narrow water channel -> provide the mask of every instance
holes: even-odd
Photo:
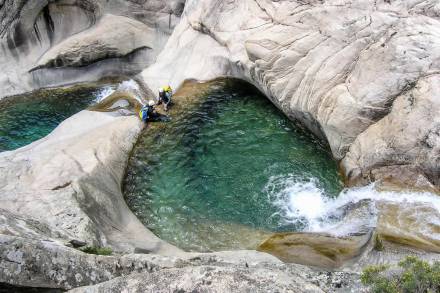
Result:
[[[132,155],[125,180],[125,196],[130,207],[146,226],[161,238],[185,250],[192,251],[204,251],[253,248],[271,232],[302,230],[306,224],[306,219],[300,216],[293,222],[283,198],[277,198],[275,190],[285,188],[276,182],[288,178],[303,185],[312,184],[326,191],[327,196],[336,196],[342,188],[336,164],[321,145],[290,122],[263,96],[251,86],[237,81],[217,81],[210,84],[207,91],[194,98],[197,102],[180,101],[177,97],[178,109],[171,122],[147,129],[143,134]]]
[[[47,135],[64,120],[91,105],[105,91],[111,90],[114,86],[110,84],[101,84],[99,85],[81,85],[65,88],[49,89],[39,90],[28,94],[6,98],[0,101],[0,152],[4,151],[13,150],[26,145]]]

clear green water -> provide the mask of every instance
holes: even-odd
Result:
[[[161,238],[186,250],[199,251],[252,248],[270,232],[299,230],[298,224],[283,221],[279,208],[273,204],[264,189],[271,177],[293,174],[305,179],[318,178],[320,186],[329,194],[336,196],[342,187],[335,163],[325,149],[315,140],[300,130],[288,120],[263,96],[252,88],[239,82],[225,81],[215,83],[210,91],[199,98],[199,102],[173,116],[173,121],[144,132],[131,157],[125,181],[125,196],[130,207],[146,226]]]
[[[103,85],[101,86],[79,86],[67,88],[40,90],[29,94],[7,98],[0,102],[0,152],[9,150],[13,150],[26,145],[47,135],[65,119],[82,110],[88,107],[100,93],[104,87],[109,87],[109,85]]]

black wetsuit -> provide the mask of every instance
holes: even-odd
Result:
[[[159,104],[163,103],[164,105],[164,110],[167,111],[168,111],[168,108],[171,103],[171,93],[169,92],[164,91],[159,93]]]
[[[165,115],[162,115],[155,110],[154,107],[155,106],[147,106],[149,105],[142,107],[143,115],[142,120],[145,122],[155,122],[160,121],[164,122],[169,121],[169,117]]]
[[[143,115],[142,119],[144,122],[151,121],[155,121],[155,120],[159,114],[155,111],[154,107],[152,106],[147,105],[142,108]]]
[[[159,93],[159,102],[161,102],[165,104],[169,104],[170,100],[170,98],[168,94],[166,94],[168,93],[164,91]]]

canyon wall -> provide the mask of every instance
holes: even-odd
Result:
[[[231,76],[244,79],[258,87],[280,109],[289,117],[299,122],[328,144],[335,159],[341,160],[341,168],[349,185],[363,185],[373,181],[384,181],[388,186],[432,190],[437,191],[440,175],[440,101],[438,97],[440,74],[440,5],[438,1],[377,1],[373,0],[349,1],[334,0],[322,1],[282,1],[260,0],[226,1],[214,0],[187,0],[183,18],[155,63],[141,74],[152,89],[169,82],[176,86],[186,79],[210,79],[220,76]]]
[[[153,63],[178,22],[184,6],[184,0],[157,1],[128,1],[122,0],[108,1],[100,0],[18,1],[6,0],[0,2],[0,63],[2,67],[0,74],[0,98],[25,92],[44,87],[56,86],[85,81],[94,81],[104,77],[136,74],[149,65]]]

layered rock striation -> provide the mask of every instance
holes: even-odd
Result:
[[[349,184],[362,184],[379,180],[390,181],[400,186],[434,190],[439,183],[439,101],[437,97],[440,60],[439,4],[435,1],[286,1],[252,0],[238,1],[195,0],[187,1],[185,13],[157,62],[141,74],[152,89],[163,83],[171,82],[176,86],[187,78],[210,79],[220,76],[231,76],[244,79],[258,87],[289,117],[298,121],[328,143],[335,158],[341,161],[341,167]]]
[[[174,27],[178,22],[184,6],[184,0],[156,1],[124,1],[83,0],[75,1],[66,0],[50,1],[33,1],[0,1],[0,62],[2,69],[0,76],[0,97],[18,94],[43,87],[58,86],[78,82],[97,80],[104,77],[136,74],[152,63],[165,44]]]
[[[299,122],[328,144],[349,183],[363,185],[372,181],[382,181],[384,187],[438,191],[440,172],[440,4],[435,0],[356,1],[194,0],[146,1],[102,0],[17,1],[0,0],[0,98],[38,88],[99,79],[103,77],[138,74],[151,90],[169,82],[175,89],[187,79],[207,80],[223,76],[244,79],[257,87],[290,118]],[[93,292],[127,287],[135,291],[143,291],[141,280],[147,279],[151,290],[164,291],[171,287],[177,290],[216,290],[255,291],[297,290],[301,292],[317,292],[337,289],[319,281],[320,273],[300,266],[284,265],[263,253],[252,252],[242,261],[234,261],[244,252],[232,252],[226,262],[216,255],[188,255],[159,239],[146,229],[128,209],[121,193],[121,182],[129,154],[142,128],[137,118],[119,110],[114,112],[82,112],[65,121],[47,137],[19,150],[0,154],[0,284],[67,289],[101,283],[95,287],[78,289]],[[307,264],[337,267],[354,257],[357,262],[345,266],[356,271],[366,264],[396,261],[404,254],[395,246],[384,252],[374,250],[373,232],[369,230],[358,238],[348,238],[332,251],[313,251],[337,240],[328,235],[289,234],[269,239],[263,250]],[[413,214],[405,215],[395,206],[387,206],[388,216],[380,215],[376,232],[388,241],[404,236],[407,244],[438,253],[438,243],[435,232],[438,226],[429,224],[430,237],[413,234]],[[108,257],[86,255],[65,245],[72,240],[84,241],[91,245],[112,247],[116,255]],[[291,246],[292,241],[314,258],[308,262],[285,248]],[[150,253],[152,256],[119,256],[126,252]],[[256,264],[248,263],[259,256],[266,260]],[[405,253],[416,253],[434,258],[417,250],[408,249]],[[405,228],[396,218],[405,219]],[[427,208],[415,206],[417,213]],[[317,242],[311,246],[309,237]],[[275,279],[282,282],[271,285]]]

